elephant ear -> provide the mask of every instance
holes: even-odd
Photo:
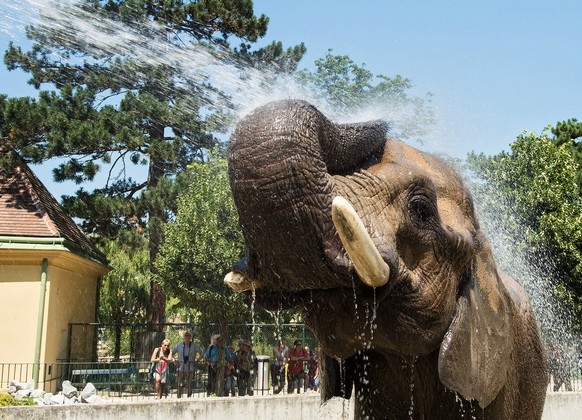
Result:
[[[467,400],[477,400],[482,408],[487,407],[495,398],[506,382],[513,345],[511,322],[513,317],[510,297],[498,274],[490,247],[481,230],[476,240],[476,252],[470,272],[457,300],[456,313],[441,345],[438,364],[440,381],[448,388],[459,393]]]

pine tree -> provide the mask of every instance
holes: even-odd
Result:
[[[63,197],[63,205],[72,216],[82,219],[85,231],[104,238],[114,238],[122,228],[141,229],[149,235],[150,270],[154,279],[156,270],[154,262],[163,239],[163,225],[174,214],[176,194],[173,179],[192,161],[203,160],[205,151],[216,145],[230,118],[228,93],[213,87],[207,76],[194,79],[185,77],[180,67],[132,54],[133,48],[156,53],[152,46],[159,41],[176,53],[193,44],[211,56],[220,56],[239,63],[276,66],[280,71],[293,72],[305,51],[303,44],[285,51],[278,42],[251,53],[251,44],[265,35],[269,19],[263,15],[255,17],[251,0],[160,1],[150,0],[93,0],[58,6],[63,14],[47,16],[44,22],[27,29],[27,37],[34,43],[28,52],[11,43],[3,58],[9,70],[20,69],[31,74],[30,84],[41,90],[37,98],[9,98],[0,95],[0,136],[29,161],[37,163],[57,156],[64,159],[54,171],[55,181],[72,180],[79,184],[94,180],[96,175],[105,165],[108,175],[104,186],[88,191],[81,187],[74,196]],[[71,26],[66,17],[73,15],[102,26],[105,21],[123,27],[132,37],[128,48],[115,40],[98,40],[108,36],[108,26],[96,37],[84,36]],[[151,330],[165,321],[165,296],[157,282],[152,280],[148,320]],[[131,178],[130,169],[133,165],[147,167],[147,179],[140,181]],[[231,48],[230,40],[242,43],[236,48]]]

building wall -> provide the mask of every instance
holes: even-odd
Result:
[[[0,336],[6,345],[0,346],[0,363],[33,363],[35,349],[40,293],[42,262],[47,257],[48,263],[41,354],[41,363],[52,363],[67,357],[68,323],[94,322],[97,284],[98,277],[106,273],[107,269],[101,265],[71,253],[67,250],[19,249],[15,250],[0,248],[0,326]],[[82,357],[91,358],[92,334],[77,334],[76,350]]]
[[[49,266],[49,287],[47,291],[48,296],[46,312],[47,316],[44,331],[44,335],[46,346],[44,352],[43,359],[48,362],[67,359],[69,323],[84,323],[95,322],[95,313],[97,282],[97,277],[91,273],[70,269],[73,267],[61,267]],[[71,343],[71,350],[75,359],[90,360],[93,340],[92,329],[87,328],[75,327],[74,339]]]
[[[0,336],[3,344],[0,348],[0,363],[32,363],[34,358],[39,298],[39,289],[41,274],[41,259],[38,265],[35,261],[18,263],[0,263],[0,321]]]

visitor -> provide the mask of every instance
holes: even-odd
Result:
[[[287,347],[285,341],[287,341],[283,338],[278,340],[276,344],[273,348],[273,362],[271,366],[271,374],[274,394],[278,394],[284,388],[285,382],[285,366],[287,362],[289,352],[289,348]]]
[[[236,356],[236,352],[233,346],[232,345],[225,347],[226,357],[226,361],[233,361],[233,364]]]
[[[254,392],[253,386],[254,378],[254,372],[256,371],[257,359],[250,342],[246,340],[240,340],[239,345],[239,350],[236,355],[237,379],[238,388],[239,392],[239,396],[244,396],[246,395],[253,396]]]
[[[155,364],[153,376],[154,375],[157,398],[161,399],[163,390],[164,390],[167,380],[168,372],[168,364],[174,361],[170,347],[170,342],[168,339],[164,339],[160,347],[155,348],[151,357],[151,362]]]
[[[219,334],[214,334],[211,339],[211,343],[206,350],[204,354],[204,358],[208,365],[208,375],[207,392],[207,396],[216,395],[217,369],[219,358],[219,351],[218,351],[220,336]]]
[[[288,385],[287,392],[292,394],[296,388],[299,395],[302,384],[305,390],[307,380],[304,369],[304,364],[308,359],[308,353],[302,346],[302,340],[295,340],[293,349],[290,350],[289,355],[288,378]]]
[[[582,376],[582,353],[580,353],[578,360],[578,369],[579,367],[581,378]]]
[[[319,379],[318,362],[316,357],[316,353],[314,349],[309,350],[309,359],[307,363],[308,377],[308,390],[318,391],[319,385]]]
[[[235,371],[234,360],[227,360],[227,364],[226,364],[224,376],[225,376],[225,396],[229,395],[233,397],[236,395],[235,386]]]
[[[172,350],[172,355],[177,355],[176,359],[178,364],[177,371],[177,397],[181,399],[184,382],[186,382],[187,393],[187,397],[192,397],[192,383],[195,370],[195,362],[198,356],[202,355],[204,352],[200,346],[192,341],[192,334],[189,330],[183,333],[183,342],[175,346]]]

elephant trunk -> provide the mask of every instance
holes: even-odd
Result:
[[[382,151],[388,126],[383,122],[343,125],[333,124],[314,107],[303,101],[279,101],[260,107],[240,121],[231,138],[228,155],[230,183],[249,254],[246,276],[253,281],[260,282],[263,287],[294,291],[311,288],[332,288],[348,284],[347,268],[349,264],[332,221],[331,210],[335,193],[333,174],[351,172],[373,154]]]

